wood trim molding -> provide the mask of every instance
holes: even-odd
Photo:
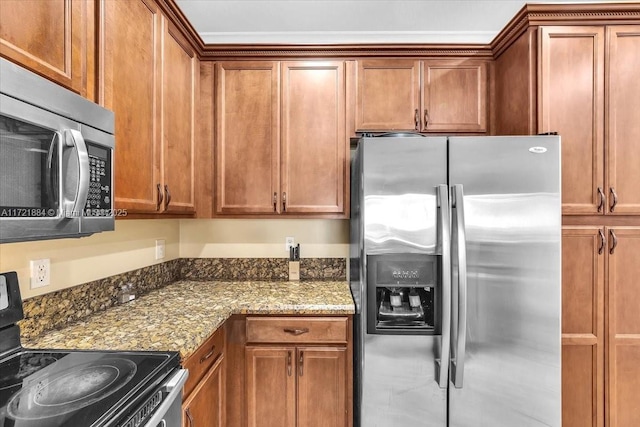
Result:
[[[202,39],[174,0],[156,0],[156,2],[167,18],[175,25],[197,53],[199,57],[202,57],[202,53],[205,45]]]
[[[523,7],[495,38],[490,44],[494,57],[498,57],[522,34],[529,28],[533,26],[550,25],[592,25],[615,24],[621,23],[630,24],[640,23],[640,3],[594,3],[580,4],[572,3],[570,4],[525,4]]]
[[[390,57],[463,57],[492,58],[493,54],[490,45],[470,44],[451,45],[439,44],[378,44],[364,45],[346,44],[308,45],[215,45],[209,44],[204,47],[202,58],[206,60],[263,59],[275,60],[287,58],[365,58]]]

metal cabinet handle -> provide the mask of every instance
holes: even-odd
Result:
[[[292,375],[292,367],[291,363],[292,359],[292,352],[289,350],[287,353],[287,375],[290,376]]]
[[[277,212],[277,192],[274,192],[273,195],[273,208],[274,212]]]
[[[195,423],[193,417],[191,413],[190,408],[187,408],[185,412],[186,412],[186,415],[189,422],[189,427],[195,427]]]
[[[604,206],[605,196],[603,191],[601,187],[598,187],[597,189],[598,195],[598,199],[599,199],[597,208],[597,212],[601,212]]]
[[[171,194],[169,190],[168,185],[165,184],[164,188],[165,190],[166,195],[165,202],[165,209],[167,209],[168,208],[171,201]]]
[[[289,333],[295,336],[301,335],[309,332],[309,329],[307,328],[303,328],[299,329],[295,328],[285,328],[282,330],[286,333]]]
[[[419,119],[420,121],[419,114],[419,110],[417,109],[416,108],[414,114],[415,130],[418,131],[419,129]]]
[[[605,234],[604,233],[602,229],[600,229],[598,230],[600,239],[600,244],[598,248],[598,254],[602,254],[603,253],[606,242]]]
[[[452,361],[451,365],[452,381],[455,388],[462,388],[466,347],[467,302],[466,248],[465,223],[463,189],[463,185],[457,184],[453,186],[452,203],[452,208],[453,212],[452,216],[455,220],[452,230],[452,242],[456,243],[457,249],[456,253],[457,257],[457,286],[453,286],[454,298],[458,302],[453,304],[454,310],[453,316],[454,328],[456,332],[456,339],[452,351]]]
[[[287,195],[286,197],[286,192],[283,192],[282,200],[283,206],[283,212],[286,212],[286,201]]]
[[[611,229],[610,228],[609,233],[611,237],[611,245],[609,250],[609,254],[613,255],[618,243],[617,238],[613,229]]]
[[[610,193],[612,197],[612,203],[610,206],[610,212],[614,212],[614,210],[618,202],[618,198],[614,188],[612,187],[610,187]]]
[[[428,109],[425,109],[424,112],[424,128],[425,130],[428,126],[429,120],[429,116]]]
[[[301,349],[299,359],[299,376],[303,376],[304,357],[304,353]]]
[[[440,359],[436,360],[437,372],[436,380],[440,388],[447,388],[448,384],[448,369],[450,361],[451,309],[451,293],[450,244],[450,220],[449,207],[448,186],[444,185],[438,185],[437,190],[438,210],[439,214],[438,223],[442,248],[442,311],[442,341],[440,351]]]
[[[212,357],[215,351],[215,345],[213,345],[211,349],[208,353],[201,357],[199,363],[202,363]]]
[[[157,187],[157,210],[160,210],[160,208],[162,205],[164,198],[164,194],[162,191],[161,183],[160,185],[158,182]]]

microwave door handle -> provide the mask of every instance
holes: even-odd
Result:
[[[57,208],[58,197],[59,191],[56,178],[56,174],[58,173],[58,169],[53,166],[54,156],[57,151],[56,149],[58,141],[60,141],[60,136],[59,132],[54,132],[47,154],[45,182],[45,193],[50,205]]]
[[[457,388],[462,388],[466,347],[467,302],[466,236],[464,212],[464,207],[463,186],[459,184],[453,185],[452,203],[453,217],[455,221],[454,227],[457,250],[457,308],[454,304],[454,312],[453,316],[457,319],[457,337],[455,345],[455,358],[452,358],[451,368],[453,385]]]
[[[65,200],[64,212],[64,216],[68,218],[78,217],[83,215],[83,211],[87,200],[89,189],[89,173],[90,175],[88,152],[84,139],[80,131],[73,129],[67,129],[65,132],[65,145],[68,147],[75,147],[79,166],[79,170],[77,191],[74,200],[68,201]]]
[[[442,257],[442,310],[440,358],[437,362],[437,381],[440,388],[447,388],[448,384],[448,370],[450,359],[451,317],[451,268],[450,255],[451,251],[450,232],[450,222],[448,190],[448,185],[439,185],[436,187],[439,218],[438,216],[438,222],[440,229]]]

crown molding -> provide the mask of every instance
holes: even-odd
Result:
[[[543,4],[525,4],[523,7],[495,38],[490,44],[495,58],[499,57],[518,37],[531,27],[550,25],[595,25],[636,24],[640,23],[640,2],[619,3]]]

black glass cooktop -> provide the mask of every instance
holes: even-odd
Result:
[[[49,427],[64,426],[82,427],[99,426],[118,426],[117,422],[131,407],[144,398],[145,390],[164,379],[167,374],[179,365],[177,353],[111,352],[75,351],[70,352],[21,350],[0,361],[0,426],[27,427],[45,426]]]

